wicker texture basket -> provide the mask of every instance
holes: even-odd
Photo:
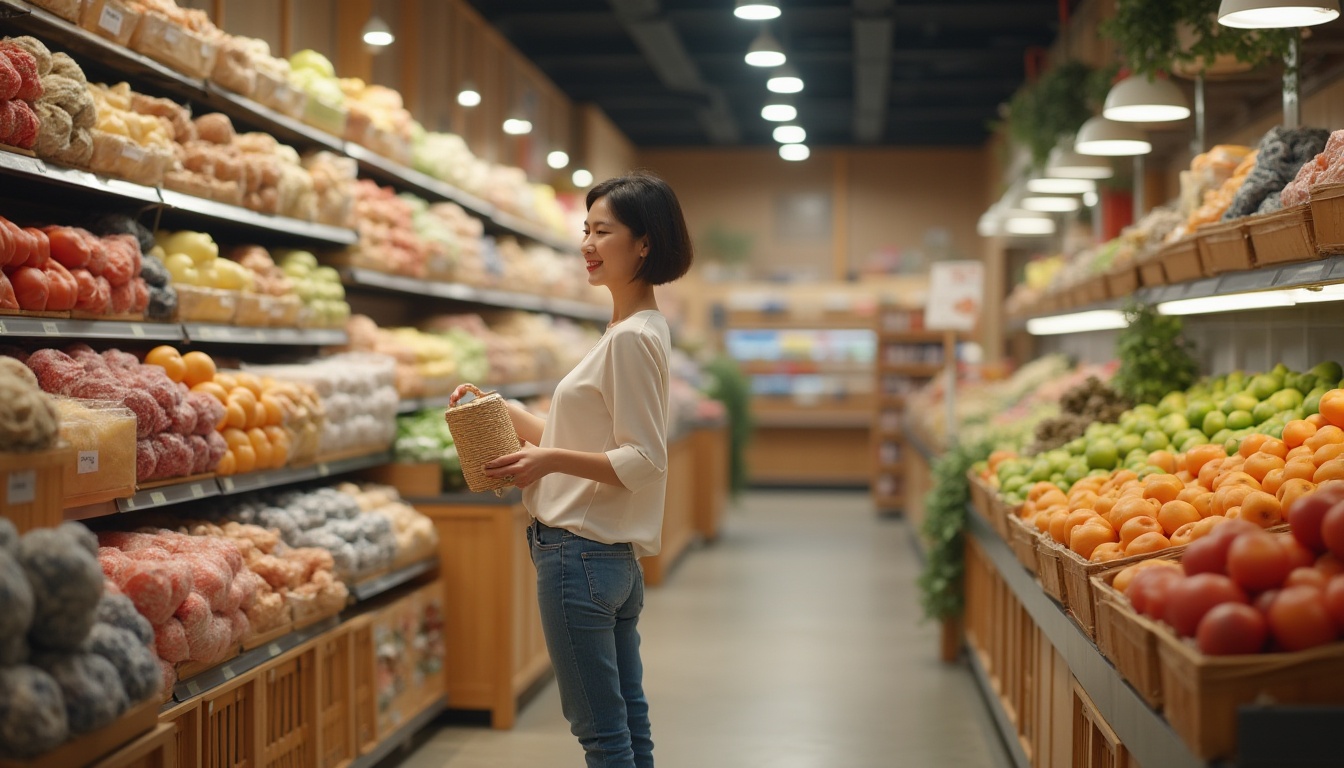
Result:
[[[445,418],[457,448],[464,476],[470,490],[474,492],[497,490],[510,486],[513,480],[508,477],[491,478],[485,474],[483,465],[500,457],[517,451],[521,448],[504,399],[497,392],[485,393],[470,384],[466,386],[477,397],[469,402],[450,407],[445,411]]]

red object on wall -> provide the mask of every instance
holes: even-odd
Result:
[[[1123,228],[1133,223],[1133,194],[1125,190],[1112,190],[1106,189],[1100,191],[1102,219],[1101,224],[1101,242],[1106,242],[1118,237]]]

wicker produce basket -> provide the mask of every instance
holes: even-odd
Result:
[[[485,393],[470,384],[468,388],[477,398],[447,409],[445,419],[456,443],[464,477],[470,490],[476,492],[502,489],[512,484],[511,477],[493,478],[484,475],[484,465],[492,460],[517,451],[521,448],[504,399],[497,392]]]

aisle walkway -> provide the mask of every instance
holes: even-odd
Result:
[[[937,626],[917,622],[916,560],[904,522],[875,518],[866,494],[754,492],[728,517],[725,536],[716,544],[690,552],[663,587],[648,591],[641,627],[658,765],[674,768],[990,768],[1008,764],[967,668],[937,662]],[[583,756],[561,715],[558,696],[553,682],[521,712],[516,728],[508,732],[461,726],[444,727],[402,764],[403,768],[581,768]]]

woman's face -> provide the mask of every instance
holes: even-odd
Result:
[[[596,286],[614,287],[626,285],[632,281],[648,251],[647,238],[635,238],[629,228],[618,220],[611,210],[605,196],[594,201],[585,220],[585,236],[580,249],[585,260],[589,284]]]

